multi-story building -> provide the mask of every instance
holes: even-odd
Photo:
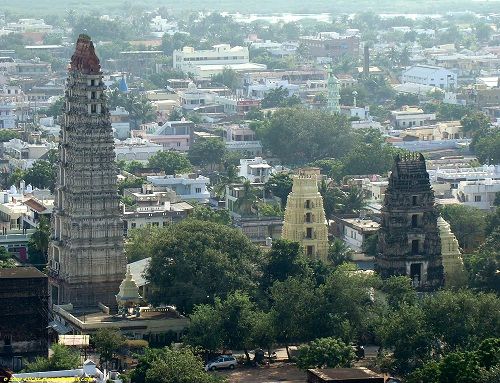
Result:
[[[434,193],[431,187],[424,157],[416,152],[403,157],[397,156],[389,180],[389,184],[385,194],[385,200],[381,211],[382,221],[379,232],[378,253],[376,260],[376,268],[383,278],[395,275],[405,275],[411,278],[415,287],[424,290],[433,290],[443,285],[443,273],[441,249],[441,244],[437,222],[439,214],[435,205]]]
[[[210,194],[207,187],[210,182],[209,178],[202,176],[197,176],[193,174],[187,175],[179,175],[151,176],[147,176],[147,181],[151,183],[156,187],[167,187],[174,191],[179,196],[181,200],[198,202],[203,203],[207,203],[210,197]]]
[[[146,137],[153,143],[161,145],[164,150],[173,150],[185,152],[188,151],[192,141],[193,132],[195,125],[192,121],[186,120],[182,120],[180,121],[170,121],[166,122],[162,125],[157,127],[151,134],[147,134]]]
[[[487,178],[483,180],[463,181],[458,182],[457,188],[453,189],[453,193],[458,201],[468,206],[469,206],[484,210],[490,210],[494,208],[494,202],[496,193],[500,192],[500,180]]]
[[[244,47],[236,46],[232,47],[228,44],[220,44],[218,45],[214,45],[212,50],[196,50],[192,47],[185,46],[182,50],[175,50],[173,53],[173,67],[186,73],[193,72],[197,66],[206,65],[221,65],[230,66],[234,64],[245,64],[249,63],[249,52],[248,47]]]
[[[133,203],[132,207],[124,203],[122,212],[123,222],[123,233],[127,236],[128,230],[147,226],[158,227],[164,227],[171,223],[180,221],[187,217],[194,207],[186,202],[181,202],[180,199],[172,189],[166,188],[156,188],[150,184],[144,184],[141,189],[125,189],[123,195],[129,198]]]
[[[129,112],[125,110],[126,109],[122,107],[118,106],[115,109],[110,111],[110,119],[112,128],[114,132],[114,136],[120,140],[124,140],[130,136],[130,127]]]
[[[17,118],[15,113],[16,107],[15,103],[9,102],[2,103],[0,100],[0,129],[12,129],[16,127],[16,118]]]
[[[256,157],[251,159],[240,159],[239,176],[244,178],[248,180],[252,183],[266,183],[271,175],[272,170],[272,166],[268,164],[266,160],[261,157]]]
[[[327,31],[314,36],[301,36],[299,42],[305,49],[308,56],[316,58],[330,58],[334,60],[337,60],[344,56],[356,58],[359,56],[359,45],[360,41],[358,36],[344,36],[334,32],[328,33]]]
[[[118,171],[115,161],[114,144],[110,116],[106,103],[102,71],[92,42],[89,36],[80,34],[69,67],[62,128],[59,146],[59,156],[52,227],[52,240],[49,247],[49,270],[52,304],[71,304],[75,307],[84,307],[95,306],[99,303],[112,307],[116,305],[115,295],[125,274],[126,260],[123,250],[123,224],[121,219],[117,189],[117,175]]]
[[[319,169],[311,168],[299,170],[298,174],[293,177],[293,183],[292,190],[287,199],[283,229],[282,238],[292,241],[296,241],[300,243],[305,253],[308,257],[315,257],[326,262],[328,251],[328,229],[324,210],[322,197],[318,190],[318,185]]]
[[[442,67],[419,64],[411,67],[403,72],[401,79],[403,83],[413,83],[437,87],[447,90],[452,89],[457,87],[457,77],[456,73]]]
[[[148,140],[135,137],[136,138],[131,138],[121,141],[117,140],[115,143],[115,149],[116,157],[117,161],[123,160],[128,161],[134,161],[146,162],[153,156],[157,153],[163,150],[163,146],[149,141]]]
[[[343,218],[339,220],[341,233],[342,233],[342,239],[350,248],[356,252],[363,252],[364,244],[368,237],[372,236],[378,231],[380,224],[370,219],[352,218]]]
[[[33,361],[37,357],[48,357],[48,329],[49,323],[48,306],[48,277],[34,267],[0,268],[0,304],[2,308],[0,312],[0,331],[2,335],[0,339],[0,363],[2,367],[17,371],[21,370],[27,362]]]
[[[424,113],[424,111],[418,107],[404,106],[399,110],[391,111],[391,119],[390,117],[391,125],[396,129],[404,129],[412,127],[422,126],[430,124],[436,120],[436,113]]]

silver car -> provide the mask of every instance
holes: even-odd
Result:
[[[205,369],[205,371],[209,371],[209,370],[213,371],[218,369],[225,368],[233,369],[237,366],[237,361],[234,356],[222,355],[206,364]]]

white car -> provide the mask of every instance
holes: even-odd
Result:
[[[205,371],[209,371],[209,370],[213,371],[218,369],[225,368],[233,369],[237,366],[237,361],[235,357],[226,355],[222,355],[206,364],[205,369]]]

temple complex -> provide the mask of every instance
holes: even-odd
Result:
[[[376,258],[376,269],[384,278],[394,275],[406,275],[411,278],[415,287],[421,290],[433,290],[443,285],[443,272],[440,235],[437,221],[439,214],[434,202],[434,193],[430,184],[424,157],[418,153],[411,153],[404,156],[397,156],[389,179],[389,184],[386,191],[384,205],[381,212],[382,222],[379,232],[378,254]]]
[[[125,275],[126,261],[123,251],[123,225],[120,218],[119,199],[117,192],[117,167],[115,161],[114,144],[109,112],[106,103],[101,68],[91,40],[88,36],[83,34],[78,37],[75,51],[71,59],[66,87],[64,110],[60,136],[58,169],[52,225],[52,240],[49,247],[49,271],[52,304],[70,304],[75,307],[95,306],[99,303],[112,307],[116,306],[116,294]]]
[[[322,197],[318,190],[319,169],[311,168],[299,170],[298,174],[293,177],[293,184],[291,193],[288,196],[283,227],[282,238],[287,240],[299,242],[302,246],[306,255],[326,261],[328,252],[328,232]]]
[[[445,287],[453,287],[457,288],[466,286],[467,282],[467,278],[458,241],[452,231],[451,232],[450,224],[441,217],[437,220],[440,233],[442,258],[444,273]]]

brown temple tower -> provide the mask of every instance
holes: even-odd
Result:
[[[434,194],[430,184],[424,157],[418,153],[412,153],[401,157],[397,156],[391,173],[382,211],[382,222],[379,232],[378,255],[376,261],[376,269],[384,278],[394,275],[407,275],[412,279],[414,286],[421,290],[433,290],[443,285],[443,273],[440,236],[437,221],[439,214],[435,206]]]
[[[49,270],[52,304],[72,304],[76,307],[96,306],[99,302],[107,305],[116,306],[115,296],[124,277],[126,269],[126,259],[123,252],[123,228],[119,210],[119,198],[117,192],[117,167],[115,161],[114,144],[109,112],[106,106],[101,68],[90,37],[82,34],[77,40],[75,52],[71,59],[66,87],[64,111],[59,146],[59,158],[52,229],[52,239],[49,249]]]

